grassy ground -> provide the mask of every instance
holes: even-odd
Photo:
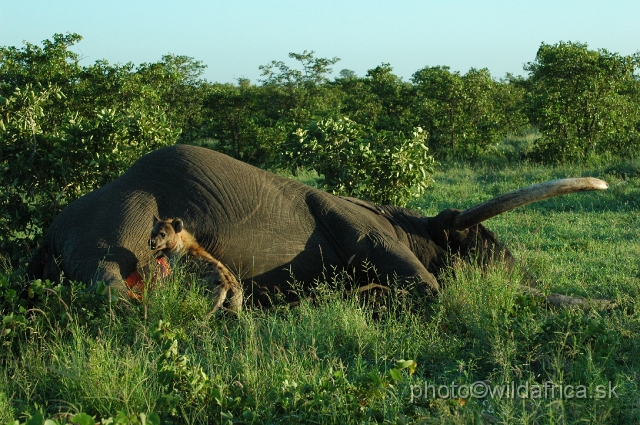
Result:
[[[446,164],[436,176],[433,190],[411,206],[431,215],[447,207],[462,208],[524,185],[569,176],[596,176],[611,183],[607,192],[578,194],[548,200],[496,217],[486,223],[514,253],[523,269],[508,270],[498,265],[487,271],[459,263],[443,279],[447,288],[437,300],[429,302],[391,297],[373,304],[340,293],[340,278],[322,285],[316,291],[316,301],[293,308],[284,305],[268,311],[249,308],[238,317],[206,315],[211,306],[202,289],[188,276],[178,272],[148,295],[147,307],[114,305],[66,288],[63,305],[55,295],[42,297],[31,311],[23,312],[28,322],[5,327],[14,331],[2,338],[0,381],[0,423],[31,417],[35,422],[45,417],[63,421],[88,419],[81,411],[100,421],[112,417],[116,423],[138,423],[162,420],[177,423],[495,423],[640,423],[640,310],[637,304],[640,293],[640,172],[633,162],[579,167],[489,164]],[[526,274],[534,274],[541,289],[615,301],[617,307],[604,311],[575,309],[553,310],[517,291]]]

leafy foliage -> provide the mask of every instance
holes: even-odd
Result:
[[[457,72],[450,72],[449,67],[426,67],[413,75],[412,80],[416,87],[416,99],[413,105],[413,110],[416,118],[430,134],[430,146],[442,155],[453,155],[467,157],[473,157],[487,151],[491,145],[496,144],[509,133],[518,131],[525,123],[524,118],[517,108],[512,107],[520,100],[521,91],[510,90],[510,85],[494,81],[491,77],[487,69],[471,69],[466,75],[461,75]]]
[[[160,383],[166,388],[159,402],[161,409],[176,415],[179,407],[196,407],[208,401],[211,396],[212,388],[211,380],[202,368],[192,364],[192,360],[188,355],[180,354],[177,335],[169,323],[160,320],[153,337],[160,345],[162,353],[158,362],[158,375]]]
[[[294,134],[299,137],[298,143],[285,152],[294,164],[314,168],[321,176],[321,185],[335,194],[354,196],[380,203],[390,203],[403,204],[413,197],[422,195],[430,182],[429,173],[433,172],[434,160],[425,144],[427,134],[420,128],[416,128],[408,139],[402,132],[378,131],[368,129],[346,118],[314,121],[304,128],[298,129]]]
[[[201,77],[205,65],[187,56],[167,55],[154,63],[112,65],[103,59],[85,67],[70,48],[82,38],[76,34],[56,34],[40,46],[26,42],[22,48],[0,47],[0,255],[14,266],[23,265],[55,215],[76,198],[115,179],[145,152],[178,142],[204,145],[263,168],[292,168],[299,165],[313,168],[324,177],[324,187],[339,193],[384,202],[403,203],[424,190],[434,158],[523,158],[547,161],[586,160],[595,155],[629,156],[640,148],[640,82],[637,77],[639,55],[623,56],[603,50],[591,51],[584,44],[568,42],[541,46],[534,62],[527,64],[528,78],[508,76],[496,81],[486,69],[472,69],[463,75],[444,66],[424,67],[404,82],[386,62],[359,76],[347,69],[331,79],[332,68],[340,59],[316,57],[312,50],[288,55],[295,65],[276,60],[260,67],[263,76],[257,85],[240,78],[236,84],[209,83]],[[529,132],[519,143],[504,143],[505,137],[512,141]]]
[[[527,64],[525,68],[530,74],[524,85],[527,87],[526,110],[530,120],[542,132],[538,150],[541,155],[561,159],[578,159],[604,152],[629,152],[640,147],[640,82],[634,75],[640,68],[640,54],[624,56],[601,49],[596,51],[588,49],[585,43],[561,42],[555,45],[542,44],[537,53],[535,61]]]
[[[75,35],[57,36],[43,49],[29,44],[23,49],[3,48],[0,53],[0,178],[3,184],[0,188],[0,248],[14,265],[23,263],[53,218],[74,199],[115,179],[143,154],[163,146],[175,143],[180,133],[169,121],[167,114],[153,99],[160,94],[152,86],[131,81],[149,77],[151,71],[145,65],[137,74],[128,67],[109,67],[104,61],[84,70],[77,65],[78,57],[67,49],[81,37]]]
[[[261,113],[255,86],[251,86],[248,81],[244,80],[237,87],[231,84],[214,84],[210,88],[203,101],[204,110],[203,114],[207,123],[207,134],[213,143],[208,142],[202,143],[237,159],[254,164],[263,164],[272,162],[273,144],[268,136],[275,133],[260,125]],[[277,133],[274,138],[278,140]]]

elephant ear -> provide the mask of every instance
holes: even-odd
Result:
[[[172,221],[172,225],[174,229],[175,233],[179,233],[183,230],[184,224],[183,226],[183,222],[180,218],[176,218]]]

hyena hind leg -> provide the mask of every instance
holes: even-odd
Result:
[[[227,304],[227,309],[238,314],[242,310],[243,298],[243,294],[241,289],[235,285],[230,285],[226,283],[220,283],[212,290],[212,298],[216,301],[213,309],[211,313],[214,313],[219,310],[225,309],[224,305]]]
[[[205,280],[210,284],[214,284],[212,292],[212,297],[215,301],[214,307],[210,315],[220,310],[225,309],[224,305],[227,304],[227,310],[238,313],[242,310],[243,300],[243,295],[242,286],[235,277],[223,264],[216,260],[215,264],[216,268],[215,272],[210,274]]]

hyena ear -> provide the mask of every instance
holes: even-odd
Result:
[[[172,221],[172,225],[176,233],[180,233],[183,229],[183,222],[180,218],[176,218]]]
[[[161,221],[155,216],[157,215],[153,214],[153,222],[154,226],[157,222]]]

